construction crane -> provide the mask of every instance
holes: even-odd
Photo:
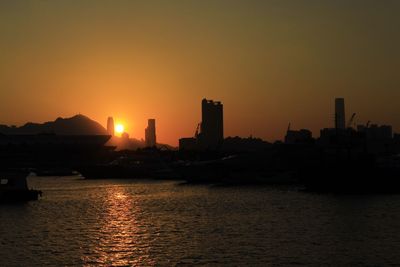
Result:
[[[347,127],[345,128],[351,128],[352,125],[354,121],[354,119],[356,115],[356,113],[353,113],[350,119],[347,124]]]
[[[198,123],[196,129],[194,137],[197,138],[199,134],[199,130],[201,125],[201,123]]]

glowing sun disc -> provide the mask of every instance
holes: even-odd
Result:
[[[115,131],[118,133],[120,133],[120,134],[124,132],[124,126],[121,124],[117,124],[115,127]]]

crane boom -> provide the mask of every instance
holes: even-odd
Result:
[[[201,123],[198,123],[196,128],[195,135],[194,137],[197,138],[199,134],[199,130]]]
[[[347,128],[350,128],[352,126],[354,119],[356,115],[356,113],[353,113],[350,119],[347,124]]]

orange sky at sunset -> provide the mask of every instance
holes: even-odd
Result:
[[[400,132],[400,110],[398,102],[400,98],[400,15],[400,1],[311,1],[19,1],[1,1],[0,9],[0,124],[23,124],[28,121],[44,122],[81,113],[105,125],[108,115],[124,125],[131,137],[142,139],[148,118],[156,118],[158,142],[177,145],[179,137],[192,136],[200,119],[200,104],[203,97],[220,101],[224,104],[225,136],[256,136],[270,141],[283,138],[288,122],[292,123],[293,128],[310,128],[316,136],[320,128],[333,126],[333,97],[345,97],[347,114],[357,112],[356,123],[367,123],[392,124],[395,131]]]

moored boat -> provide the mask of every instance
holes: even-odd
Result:
[[[26,179],[29,173],[28,171],[18,170],[11,171],[0,171],[0,203],[21,202],[33,200],[38,200],[39,196],[41,196],[42,192],[38,190],[30,189],[28,187]]]

